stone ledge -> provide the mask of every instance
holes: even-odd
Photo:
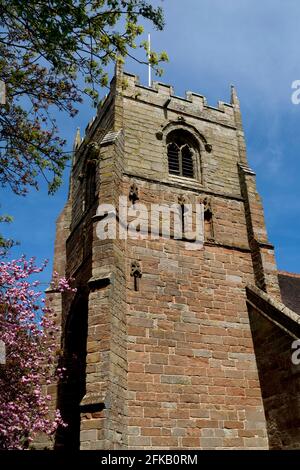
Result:
[[[113,272],[105,272],[105,273],[94,276],[89,279],[87,283],[89,288],[93,291],[99,289],[106,287],[112,283],[113,276]]]
[[[80,405],[80,411],[81,413],[86,412],[91,412],[102,411],[105,407],[105,403],[106,392],[102,391],[104,392],[96,393],[90,393],[85,395],[81,401],[79,407]]]
[[[223,193],[209,190],[205,189],[199,182],[196,189],[191,187],[188,185],[180,182],[180,183],[171,179],[165,180],[160,180],[153,178],[146,177],[142,175],[125,172],[123,174],[124,177],[132,179],[136,179],[142,181],[152,184],[164,185],[176,188],[177,189],[183,189],[187,190],[192,193],[199,194],[211,195],[217,197],[244,202],[244,198],[241,196],[227,193]]]
[[[238,163],[238,166],[244,173],[249,175],[256,176],[256,173],[248,166],[244,164]]]
[[[113,132],[115,131],[110,131],[106,134],[105,134],[100,143],[100,144],[102,147],[114,143],[117,139],[121,132],[122,131]]]
[[[248,246],[244,245],[245,246],[239,245],[241,246],[228,243],[219,242],[211,239],[204,242],[204,246],[215,246],[227,249],[230,249],[243,252],[247,252],[247,253],[251,252],[250,248]]]

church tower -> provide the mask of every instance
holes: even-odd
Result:
[[[257,331],[256,304],[272,300],[275,310],[281,300],[273,247],[268,240],[261,201],[256,189],[255,173],[248,167],[239,101],[233,87],[230,104],[219,102],[218,107],[210,107],[202,95],[190,92],[183,98],[175,95],[171,86],[156,82],[150,87],[141,86],[136,76],[126,73],[118,66],[108,95],[99,106],[97,116],[87,127],[83,140],[77,132],[68,201],[57,222],[54,270],[73,279],[78,292],[70,294],[47,293],[54,298],[58,322],[61,328],[60,349],[67,373],[57,390],[51,386],[68,427],[57,432],[56,447],[71,449],[188,449],[264,449],[269,447],[268,432],[253,331]],[[184,235],[165,237],[160,229],[154,238],[150,233],[150,218],[141,237],[119,237],[120,225],[126,231],[120,213],[119,198],[124,202],[144,204],[150,212],[153,205],[201,205],[204,213],[204,246],[197,249],[194,240]],[[115,237],[100,239],[99,230],[109,218],[116,220],[117,230]],[[97,209],[104,203],[113,208],[105,215]]]

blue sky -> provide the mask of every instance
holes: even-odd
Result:
[[[267,227],[270,241],[275,245],[277,262],[279,269],[300,273],[299,231],[300,225],[300,135],[299,131],[300,117],[300,105],[293,105],[291,99],[291,83],[300,78],[300,30],[299,26],[300,10],[300,0],[263,0],[256,2],[249,0],[164,0],[162,4],[165,11],[166,25],[164,32],[153,31],[150,25],[145,25],[147,31],[151,32],[152,47],[156,50],[167,50],[171,62],[165,66],[165,74],[161,80],[174,86],[176,94],[184,96],[186,89],[206,95],[209,104],[215,105],[218,100],[230,101],[230,84],[235,84],[241,103],[247,145],[249,165],[256,171],[258,190],[263,199]],[[39,192],[33,191],[25,198],[15,196],[8,190],[1,190],[1,212],[14,215],[14,223],[5,229],[5,234],[20,241],[21,245],[11,252],[14,257],[23,252],[30,256],[34,255],[40,260],[53,257],[55,220],[66,200],[68,176],[66,172],[65,183],[53,197],[48,196],[44,185]],[[58,115],[57,119],[62,135],[68,140],[67,148],[71,149],[76,128],[80,125],[82,132],[95,111],[85,102],[77,116],[73,119]],[[139,75],[142,83],[147,83],[147,69],[131,60],[126,63],[126,70]],[[51,262],[41,280],[47,283],[50,277]]]

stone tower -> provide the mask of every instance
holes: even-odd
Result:
[[[57,388],[50,386],[68,426],[57,433],[56,447],[91,449],[183,448],[216,449],[266,449],[271,441],[278,447],[285,447],[283,436],[293,436],[298,433],[289,424],[280,422],[280,382],[273,374],[272,392],[268,391],[267,377],[271,359],[264,360],[277,333],[278,339],[274,346],[287,358],[292,338],[299,337],[298,315],[282,305],[273,248],[268,240],[261,201],[256,189],[255,175],[248,165],[239,102],[233,87],[230,104],[219,102],[217,108],[209,106],[202,95],[190,92],[184,98],[174,95],[172,87],[155,81],[150,88],[140,85],[136,76],[125,73],[118,66],[109,94],[99,107],[97,117],[87,126],[84,138],[76,137],[68,201],[57,222],[54,269],[61,275],[74,278],[77,292],[67,296],[52,292],[61,333],[60,345],[68,375]],[[149,208],[153,204],[204,203],[205,240],[203,249],[192,249],[193,240],[160,236],[155,237],[98,239],[96,227],[105,217],[97,212],[98,205],[106,203],[118,208],[120,195],[132,202],[137,201]],[[263,331],[268,338],[265,349]],[[283,337],[287,340],[282,351]]]

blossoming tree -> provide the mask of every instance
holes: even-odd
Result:
[[[31,276],[41,272],[45,265],[37,268],[34,259],[27,260],[24,255],[21,259],[10,261],[3,260],[0,264],[0,338],[6,345],[6,363],[0,366],[0,449],[27,449],[37,432],[42,432],[53,435],[58,425],[63,424],[58,409],[53,417],[49,413],[49,406],[51,397],[45,394],[45,384],[51,383],[63,373],[57,366],[55,333],[57,329],[51,307],[46,305],[41,293],[37,289],[38,281],[31,281]],[[61,292],[72,290],[65,278],[55,280],[55,289]]]

